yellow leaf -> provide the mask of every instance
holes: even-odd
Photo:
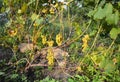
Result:
[[[13,29],[13,31],[11,28],[9,31],[8,29],[8,34],[12,37],[16,35],[17,33],[17,29]]]
[[[39,18],[39,15],[38,15],[34,13],[33,13],[31,17],[32,21],[34,21]]]
[[[61,35],[60,33],[56,35],[56,42],[58,45],[59,47],[62,43],[62,39],[63,41],[62,33]]]
[[[47,57],[46,57],[48,61],[48,65],[53,66],[54,64],[54,53],[51,47],[50,49],[49,47],[48,52]]]
[[[27,4],[25,2],[22,6],[21,11],[21,13],[25,13],[27,10]]]
[[[54,43],[54,41],[50,40],[52,41],[49,41],[47,42],[49,47],[52,47]]]
[[[57,2],[54,6],[56,9],[58,7],[58,3]]]
[[[42,13],[47,13],[48,11],[48,9],[44,8],[43,10],[42,8]]]
[[[46,44],[47,41],[46,36],[42,35],[41,34],[42,42],[43,45]]]
[[[19,9],[18,12],[19,14],[22,13],[21,9]]]
[[[54,14],[55,12],[53,7],[51,7],[49,11],[51,14]]]
[[[81,72],[82,70],[80,66],[78,66],[76,67],[77,71]]]

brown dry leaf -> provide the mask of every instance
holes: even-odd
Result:
[[[64,60],[60,61],[58,61],[58,66],[62,68],[65,68],[66,66],[66,61]]]
[[[69,53],[59,48],[54,48],[56,49],[53,49],[55,59],[57,60],[58,66],[63,68],[66,67],[66,57],[70,56],[67,54]]]
[[[33,43],[22,43],[18,46],[18,50],[19,49],[21,53],[23,53],[29,50],[33,50],[34,48],[34,47]]]
[[[59,48],[53,48],[54,56],[56,59],[60,59],[64,57],[68,57],[69,55],[67,54],[69,53]]]

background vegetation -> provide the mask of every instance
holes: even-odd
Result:
[[[0,82],[120,82],[120,35],[120,1],[118,0],[68,0],[64,1],[50,0],[0,0],[0,59]]]

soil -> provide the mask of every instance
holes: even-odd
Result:
[[[67,78],[70,77],[72,76],[70,75],[74,75],[73,72],[75,72],[74,68],[71,72],[71,69],[67,69],[72,66],[70,64],[69,66],[67,60],[64,60],[64,55],[66,55],[68,58],[67,54],[68,56],[68,53],[58,48],[53,48],[55,57],[59,62],[60,63],[62,62],[62,68],[61,65],[60,66],[56,60],[55,62],[55,66],[50,70],[49,71],[48,66],[43,66],[44,69],[41,69],[41,74],[42,72],[41,77],[42,80],[44,78],[42,77],[46,77],[48,76],[58,80],[61,80],[63,82],[67,82]],[[0,60],[4,60],[2,59],[9,61],[12,57],[14,55],[12,50],[10,48],[6,47],[0,46]],[[39,63],[46,64],[47,62],[46,58],[45,60],[47,54],[46,49],[44,50],[43,48],[42,53],[40,50],[37,54],[37,57],[35,57],[36,62],[35,60],[32,64],[38,64],[39,66]],[[30,67],[26,72],[27,76],[28,74],[28,78],[30,81],[34,81],[36,75],[34,75],[35,72],[35,71],[34,67]],[[63,54],[61,53],[65,53]],[[74,67],[73,65],[72,67]],[[34,78],[32,77],[34,76]],[[63,62],[64,61],[64,64]],[[64,65],[66,66],[63,66]]]
[[[6,47],[0,46],[0,60],[5,60],[3,59],[10,60],[8,59],[12,58],[13,54],[13,52],[10,48]]]

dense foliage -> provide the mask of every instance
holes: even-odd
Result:
[[[120,77],[120,18],[120,0],[65,0],[67,1],[61,0],[0,0],[0,82],[119,82],[120,80],[119,75]]]

